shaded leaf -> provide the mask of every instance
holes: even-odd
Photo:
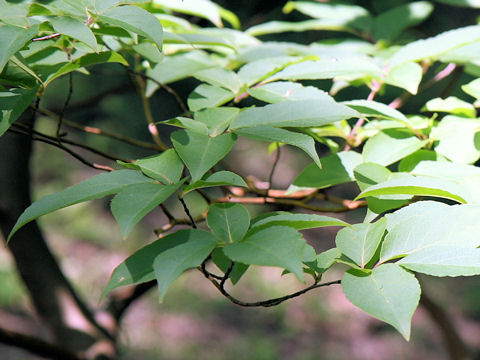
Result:
[[[236,135],[230,133],[221,135],[213,138],[209,136],[200,134],[186,130],[181,130],[171,134],[172,143],[179,156],[183,160],[190,172],[192,177],[192,183],[200,180],[204,174],[230,152],[236,139]]]
[[[204,179],[195,182],[183,188],[183,196],[187,194],[187,193],[196,189],[203,188],[219,186],[230,186],[247,187],[247,185],[243,179],[238,175],[232,172],[226,171],[220,171],[213,174],[205,176]]]
[[[110,24],[115,25],[143,36],[153,41],[158,47],[160,49],[162,48],[163,34],[163,29],[159,20],[151,13],[139,7],[131,5],[124,5],[116,7],[110,8],[106,10],[99,16],[100,20]]]
[[[45,87],[52,82],[52,81],[61,76],[84,67],[97,64],[107,63],[111,63],[113,62],[122,64],[127,66],[128,62],[119,54],[115,52],[108,51],[104,52],[88,54],[76,59],[69,63],[62,66],[52,74],[49,74],[47,79],[45,82]]]
[[[81,21],[71,17],[67,16],[60,16],[53,18],[50,22],[56,32],[66,35],[72,38],[82,42],[89,46],[93,51],[98,51],[98,46],[97,41],[93,33],[88,26],[87,26]]]
[[[37,93],[38,87],[31,89],[24,89],[16,88],[5,91],[0,91],[0,136],[4,134],[7,129],[15,122],[33,101]]]
[[[10,58],[18,51],[24,47],[24,45],[38,33],[38,25],[34,25],[27,29],[15,26],[9,25],[0,25],[0,74],[4,67]]]
[[[111,201],[111,210],[122,232],[124,239],[128,236],[132,229],[142,218],[172,195],[178,188],[182,182],[175,184],[166,186],[153,183],[148,183],[136,184],[128,186],[118,193]]]
[[[306,243],[301,234],[289,227],[279,226],[274,226],[257,232],[250,236],[248,236],[239,242],[228,244],[224,247],[224,254],[234,261],[238,261],[245,264],[270,266],[281,267],[293,273],[301,281],[303,281],[303,274],[302,265],[304,250]]]
[[[153,267],[159,290],[159,301],[162,302],[169,286],[175,280],[186,270],[199,266],[207,258],[214,248],[216,244],[216,240],[210,233],[197,229],[193,236],[189,236],[188,241],[166,250],[157,255],[153,263]]]
[[[372,31],[374,38],[378,40],[383,39],[390,41],[395,40],[402,32],[406,28],[420,24],[430,15],[434,7],[430,2],[424,1],[419,1],[415,2],[409,3],[394,8],[382,13],[375,18]]]
[[[10,239],[17,230],[27,223],[41,216],[71,205],[117,193],[129,185],[153,182],[150,178],[144,176],[138,171],[125,169],[96,175],[75,185],[69,187],[61,191],[46,196],[35,202],[26,209],[19,218],[9,234],[8,239]]]
[[[135,165],[139,167],[144,174],[165,184],[173,184],[179,182],[183,169],[183,164],[174,149],[169,149],[158,155],[155,155],[151,157],[140,159],[135,161]]]
[[[210,206],[207,216],[207,224],[212,231],[219,240],[226,243],[233,243],[242,240],[245,235],[246,234],[250,224],[250,216],[246,208],[242,204],[227,203],[223,204],[215,204]]]
[[[352,181],[354,180],[353,169],[362,162],[362,156],[356,152],[349,151],[347,152],[341,152],[337,154],[321,158],[322,168],[321,170],[315,163],[313,163],[306,167],[294,181],[293,185],[297,187],[323,188]]]
[[[225,274],[231,266],[232,262],[223,252],[223,248],[216,248],[212,253],[212,260],[223,273]],[[248,265],[237,262],[235,262],[231,272],[229,278],[234,286],[238,282],[243,275],[248,269]]]
[[[314,161],[318,167],[321,167],[321,163],[315,148],[315,143],[312,137],[300,133],[289,131],[284,129],[265,126],[266,127],[259,127],[245,128],[234,131],[238,135],[257,140],[285,143],[299,148],[306,152]]]

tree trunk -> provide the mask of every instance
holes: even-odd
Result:
[[[37,313],[51,331],[55,343],[67,350],[87,359],[104,358],[115,358],[115,343],[111,336],[93,320],[93,315],[79,299],[63,274],[57,262],[48,247],[36,222],[30,222],[15,234],[8,246],[15,260],[18,271],[28,290]],[[6,133],[0,140],[0,154],[4,154],[0,163],[0,228],[5,238],[24,209],[31,204],[29,160],[32,152],[32,142],[29,137],[13,133]],[[32,125],[33,115],[23,115],[23,122]]]

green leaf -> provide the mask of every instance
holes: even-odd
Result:
[[[38,87],[31,89],[23,89],[17,88],[6,91],[0,91],[0,136],[4,134],[7,129],[15,122],[33,101],[37,93]]]
[[[12,237],[17,230],[27,223],[43,215],[50,213],[59,209],[90,200],[99,198],[119,192],[126,187],[133,184],[148,183],[153,180],[144,176],[139,171],[124,169],[94,176],[77,184],[55,193],[44,197],[30,205],[21,215],[12,229],[8,237],[8,241]]]
[[[369,117],[375,117],[385,119],[389,119],[398,120],[402,122],[408,122],[407,118],[402,113],[397,110],[382,103],[370,100],[352,100],[348,101],[342,102],[342,104],[346,105],[359,112],[364,116]]]
[[[263,127],[256,127],[240,129],[235,131],[236,134],[242,136],[252,139],[273,142],[279,142],[288,144],[299,148],[306,152],[314,161],[318,167],[321,167],[321,163],[315,148],[315,143],[312,137],[307,135],[278,128],[265,126]]]
[[[303,281],[303,274],[302,265],[304,250],[306,243],[301,234],[289,227],[279,226],[274,226],[259,231],[250,236],[248,236],[239,242],[228,244],[224,247],[224,252],[231,260],[240,262],[245,264],[258,265],[281,267],[293,273],[301,281]]]
[[[350,226],[349,224],[341,220],[331,217],[314,214],[294,213],[278,211],[260,215],[252,220],[251,230],[258,230],[273,226],[284,226],[291,227],[297,230],[301,230],[315,228],[330,226]]]
[[[423,249],[411,254],[397,262],[401,266],[413,271],[441,277],[448,276],[471,276],[480,274],[480,249],[462,248],[455,246],[449,246],[445,247],[438,247]]]
[[[328,270],[332,266],[335,264],[335,260],[341,257],[341,254],[340,250],[336,248],[332,248],[317,255],[313,262],[307,262],[306,265],[313,269],[313,270],[319,274],[321,274]]]
[[[467,84],[461,86],[462,90],[473,97],[477,98],[475,99],[480,99],[480,79],[477,79],[472,81]]]
[[[229,90],[205,84],[201,84],[190,94],[187,100],[187,103],[190,110],[195,111],[211,107],[215,107],[223,105],[234,98],[235,94]]]
[[[194,113],[194,119],[206,125],[210,136],[215,137],[221,134],[229,127],[231,122],[239,113],[240,109],[233,107],[220,107],[216,108],[211,108],[203,109]]]
[[[296,10],[310,17],[321,19],[329,19],[347,28],[351,27],[356,29],[367,30],[370,28],[372,20],[368,10],[362,7],[348,4],[334,4],[305,1],[290,1],[285,4],[283,11],[285,13],[289,13],[294,10]]]
[[[69,63],[61,67],[52,74],[50,74],[45,82],[45,86],[48,86],[52,81],[61,76],[84,67],[97,64],[110,63],[119,63],[126,66],[128,65],[128,62],[119,54],[115,52],[107,51],[104,52],[88,54],[76,59]]]
[[[28,27],[30,24],[27,16],[29,12],[29,4],[24,2],[25,3],[15,3],[17,4],[9,3],[4,0],[0,0],[0,21],[6,24],[22,27]]]
[[[357,199],[369,196],[392,195],[400,194],[422,196],[430,196],[444,198],[454,200],[460,203],[466,203],[465,199],[469,196],[462,187],[455,183],[444,179],[438,179],[425,176],[420,176],[416,177],[412,176],[408,176],[400,179],[392,179],[369,187],[360,193],[356,198]]]
[[[450,206],[430,201],[411,205],[401,209],[393,214],[387,216],[388,226],[387,224],[388,233],[384,240],[379,261],[384,262],[399,257],[415,253],[424,249],[434,249],[440,247],[452,247],[476,249],[480,244],[478,237],[480,226],[478,222],[479,206],[469,205],[460,205]]]
[[[430,15],[434,7],[430,2],[424,1],[418,1],[396,7],[380,14],[380,15],[375,18],[373,26],[373,37],[378,40],[383,39],[389,41],[395,40],[406,28],[420,24]]]
[[[344,21],[333,19],[314,19],[312,20],[308,20],[291,22],[283,21],[269,21],[251,27],[246,30],[246,33],[253,36],[258,36],[288,32],[304,32],[314,30],[341,31],[354,32],[354,29],[345,26]]]
[[[346,296],[353,304],[369,314],[393,326],[408,340],[410,336],[411,323],[411,319],[419,301],[421,292],[420,286],[414,275],[394,264],[385,264],[376,268],[367,276],[362,273],[351,271],[346,272],[342,280],[342,287]]]
[[[197,230],[194,236],[190,236],[188,241],[162,252],[156,256],[153,263],[153,267],[159,290],[159,301],[162,302],[169,286],[175,280],[186,270],[200,266],[203,261],[207,258],[214,248],[216,244],[216,240],[210,233],[199,230]]]
[[[310,80],[331,79],[335,77],[344,76],[359,78],[367,77],[380,78],[382,77],[382,70],[372,61],[368,60],[368,58],[359,57],[355,59],[338,59],[326,60],[306,61],[291,65],[287,67],[283,70],[268,78],[268,81],[285,80]]]
[[[378,134],[366,141],[362,154],[364,162],[368,162],[377,163],[386,166],[392,164],[405,157],[415,152],[424,146],[428,142],[425,140],[420,140],[416,137],[403,131],[394,129],[380,131]]]
[[[434,147],[436,152],[455,162],[464,163],[473,163],[480,158],[480,120],[449,115],[444,117],[438,126],[432,129],[430,136],[433,140],[438,140],[438,144]]]
[[[205,173],[227,155],[232,148],[236,140],[236,135],[230,133],[221,135],[213,138],[209,136],[200,134],[186,130],[179,130],[171,135],[172,142],[175,149],[190,171],[192,178],[192,183],[200,180]]]
[[[354,175],[360,189],[362,191],[373,185],[384,182],[394,177],[398,178],[401,174],[395,173],[393,174],[385,167],[375,163],[363,163],[354,168]],[[381,195],[377,197],[367,197],[368,208],[376,214],[380,214],[386,211],[400,207],[408,203],[409,199],[413,196],[407,195]]]
[[[109,292],[118,287],[151,281],[155,278],[153,266],[154,261],[157,256],[169,250],[186,243],[198,242],[199,244],[204,243],[211,243],[212,248],[215,246],[216,240],[210,233],[200,230],[192,229],[184,229],[173,233],[157,240],[150,244],[145,246],[137,251],[123,262],[115,268],[107,285],[105,288],[101,297],[102,298]]]
[[[212,260],[223,273],[225,274],[231,266],[232,262],[223,252],[223,248],[216,248],[212,253]],[[235,262],[231,272],[229,278],[234,286],[238,282],[243,275],[248,269],[249,266],[238,262]]]
[[[60,16],[53,18],[50,22],[56,32],[63,34],[82,42],[89,46],[93,51],[98,51],[98,46],[97,41],[93,33],[88,26],[81,21],[71,17],[67,16]]]
[[[351,259],[363,269],[373,257],[379,246],[386,228],[386,219],[383,218],[375,223],[367,223],[355,224],[349,227],[345,227],[338,232],[335,240],[337,248],[345,255]]]
[[[27,29],[15,26],[9,25],[0,25],[0,73],[2,72],[4,67],[10,58],[18,51],[24,47],[24,45],[38,33],[38,25],[34,25]]]
[[[181,1],[173,0],[154,0],[153,2],[156,7],[165,8],[172,10],[179,13],[188,14],[200,17],[208,20],[218,27],[223,27],[222,23],[221,18],[219,7],[214,3],[210,1],[206,0],[185,0]]]
[[[353,169],[362,162],[362,156],[356,152],[352,151],[342,152],[337,154],[328,156],[321,159],[322,169],[321,169],[314,163],[313,163],[306,167],[294,181],[293,185],[297,187],[320,188],[324,188],[343,183],[349,182],[354,180]]]
[[[480,25],[473,25],[444,32],[436,36],[427,39],[423,39],[412,42],[400,48],[400,50],[393,55],[389,62],[390,68],[393,68],[407,61],[417,61],[432,58],[434,59],[439,56],[464,45],[480,40]]]
[[[253,97],[259,100],[269,103],[276,103],[289,100],[291,101],[304,100],[333,100],[333,98],[324,91],[312,86],[304,86],[301,84],[293,82],[280,81],[278,82],[268,83],[261,86],[248,89],[248,93]]]
[[[201,70],[216,66],[215,62],[210,59],[204,51],[190,51],[190,52],[166,56],[163,61],[150,70],[147,70],[146,74],[159,82],[163,84],[168,84],[182,79],[188,77]],[[147,95],[151,95],[159,86],[151,81],[147,81]]]
[[[204,135],[209,135],[209,130],[205,124],[199,121],[184,117],[178,117],[176,118],[163,121],[159,123],[178,127],[187,129],[193,132],[195,132]]]
[[[437,162],[440,164],[443,164],[448,161],[443,157],[432,150],[421,149],[404,158],[399,162],[398,167],[398,172],[410,172],[421,162],[427,161],[429,160]],[[429,175],[427,174],[419,174],[415,173],[415,175]]]
[[[243,66],[238,72],[240,79],[249,86],[257,83],[269,77],[285,68],[286,66],[303,61],[301,57],[287,56],[277,56],[275,57],[269,57],[265,59],[263,58],[259,60],[252,61]]]
[[[183,188],[183,195],[184,197],[187,193],[196,189],[209,187],[222,186],[228,186],[247,187],[247,185],[243,179],[238,175],[232,172],[226,171],[220,171],[213,174],[205,176],[205,178],[197,181]]]
[[[289,101],[272,104],[260,107],[249,108],[241,112],[239,116],[232,122],[231,129],[237,129],[249,127],[269,126],[278,127],[302,127],[319,126],[353,117],[358,116],[358,113],[344,105],[328,100],[327,101],[317,100],[305,100],[301,101]]]
[[[100,20],[112,25],[115,25],[145,37],[153,41],[158,47],[160,49],[162,48],[163,34],[163,29],[159,20],[154,15],[139,7],[131,5],[123,5],[117,7],[106,9],[99,17]]]
[[[235,93],[239,91],[243,84],[238,75],[234,72],[230,70],[219,67],[213,68],[202,70],[193,74],[194,77],[201,81],[206,82],[211,85],[218,87],[222,87]]]
[[[458,163],[454,163],[447,161],[431,161],[425,160],[420,162],[411,170],[411,174],[415,175],[436,177],[438,178],[450,180],[457,182],[460,182],[466,178],[480,176],[480,168],[476,166]]]
[[[146,215],[163,202],[175,192],[181,184],[181,182],[175,184],[166,186],[153,183],[146,183],[136,184],[128,186],[121,191],[112,199],[111,206],[111,210],[115,218],[121,229],[123,237],[127,238],[133,227]]]
[[[402,88],[414,95],[416,95],[418,91],[418,87],[422,79],[423,73],[422,69],[420,65],[414,62],[406,62],[390,70],[385,78],[385,83]]]
[[[143,41],[145,42],[141,42],[138,44],[134,44],[132,45],[132,49],[139,54],[152,63],[156,64],[161,62],[164,58],[163,54],[162,54],[157,46],[149,42]]]
[[[155,155],[151,157],[140,159],[135,161],[135,165],[139,167],[142,172],[146,175],[165,184],[175,184],[180,180],[184,166],[181,160],[174,149],[169,149],[158,155]]]
[[[250,216],[246,208],[242,204],[226,203],[224,204],[215,204],[210,207],[206,218],[208,226],[219,240],[226,243],[234,243],[242,240],[245,235],[246,234],[250,224]]]
[[[480,0],[434,0],[437,2],[444,3],[449,5],[463,7],[480,8]]]
[[[473,118],[476,116],[476,111],[473,105],[458,98],[453,96],[451,96],[445,99],[437,98],[428,101],[425,105],[422,111],[440,112],[444,112],[451,113],[457,115]]]

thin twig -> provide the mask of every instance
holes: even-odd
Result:
[[[285,205],[302,208],[313,211],[320,212],[328,212],[337,213],[351,211],[362,207],[366,207],[367,205],[366,201],[360,200],[356,201],[350,200],[343,200],[343,205],[340,207],[324,207],[307,204],[302,201],[293,199],[288,199],[268,197],[236,197],[230,196],[215,199],[212,201],[219,203],[223,203],[230,202],[234,203],[251,204],[258,204],[262,205],[266,204],[276,204]]]
[[[69,75],[69,83],[67,95],[63,106],[60,112],[58,119],[58,121],[56,133],[57,140],[60,144],[61,142],[61,137],[60,133],[63,119],[64,115],[69,104],[72,96],[73,90],[73,77],[71,72],[67,75]]]
[[[178,198],[182,205],[184,210],[190,221],[192,226],[192,228],[197,229],[197,226],[195,221],[191,214],[189,209],[187,205],[182,197],[178,197]]]
[[[287,300],[297,297],[314,289],[341,283],[341,280],[337,280],[324,283],[315,283],[312,285],[297,292],[280,297],[262,301],[254,302],[245,302],[238,299],[234,297],[225,290],[218,281],[215,280],[204,274],[220,292],[223,295],[233,303],[240,306],[245,307],[270,307],[275,306]]]
[[[78,147],[82,148],[100,156],[104,157],[110,160],[116,161],[119,160],[124,162],[128,162],[129,160],[118,157],[97,149],[93,147],[79,143],[70,139],[62,138],[61,143],[69,144]],[[51,141],[57,140],[57,138],[40,132],[35,130],[31,130],[31,133],[48,140],[53,140]],[[28,129],[28,127],[20,123],[15,123],[11,126],[21,128]]]
[[[145,118],[148,124],[148,129],[154,141],[159,147],[163,151],[167,150],[168,148],[163,142],[160,137],[152,112],[149,99],[146,95],[146,84],[143,78],[139,74],[135,77],[138,88],[138,92],[141,98],[143,108],[144,112]]]
[[[59,148],[68,153],[75,158],[85,165],[99,170],[106,171],[113,171],[114,169],[108,166],[92,163],[87,160],[80,155],[63,145],[58,143],[59,142],[49,140],[41,137],[36,137],[36,135],[13,128],[9,128],[7,131],[31,137],[35,141],[40,141]]]
[[[450,62],[444,69],[437,73],[434,77],[430,79],[420,86],[418,92],[422,92],[433,86],[439,82],[447,77],[454,72],[458,72],[456,64]],[[413,95],[406,90],[404,93],[392,101],[389,106],[395,109],[402,107]],[[448,84],[447,87],[448,89]]]
[[[276,143],[276,153],[274,163],[273,163],[271,171],[269,175],[268,182],[268,187],[265,193],[265,198],[269,196],[272,185],[273,180],[273,176],[279,161],[280,157],[280,147],[279,143]]]
[[[43,36],[44,37],[33,38],[32,41],[42,41],[55,38],[60,36],[62,34],[58,33],[52,33],[54,34]]]
[[[152,77],[145,74],[141,72],[136,71],[129,68],[126,68],[127,72],[128,72],[134,75],[142,77],[144,79],[149,80],[153,82],[173,96],[184,114],[188,114],[189,112],[188,108],[187,107],[180,97],[177,92],[167,85],[160,82]]]
[[[63,124],[72,128],[77,129],[90,134],[93,134],[111,138],[125,143],[131,145],[147,149],[155,150],[159,151],[161,150],[159,146],[155,144],[139,140],[122,135],[95,127],[81,125],[64,119],[62,119]],[[58,121],[59,115],[51,111],[44,109],[39,109],[38,112],[43,115],[54,120]]]
[[[355,136],[358,131],[363,125],[365,121],[365,117],[360,117],[357,121],[347,138],[347,144],[345,148],[345,150],[349,150],[350,145],[353,141],[355,138]],[[382,85],[383,84],[375,80],[373,80],[372,83],[371,90],[367,98],[367,101],[373,101],[377,93],[380,89]]]

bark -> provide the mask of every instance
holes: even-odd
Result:
[[[100,326],[95,321],[93,315],[80,300],[63,274],[56,260],[49,249],[36,222],[31,222],[18,231],[12,239],[8,246],[14,258],[19,273],[25,284],[37,313],[50,330],[54,342],[68,351],[78,354],[85,358],[94,359],[101,355],[105,358],[114,358],[116,350],[113,338]],[[0,164],[0,228],[5,238],[24,209],[31,204],[29,160],[32,152],[32,144],[29,137],[11,133],[6,133],[0,139],[0,153],[2,157]],[[33,121],[33,115],[24,115],[23,120],[26,124]]]

